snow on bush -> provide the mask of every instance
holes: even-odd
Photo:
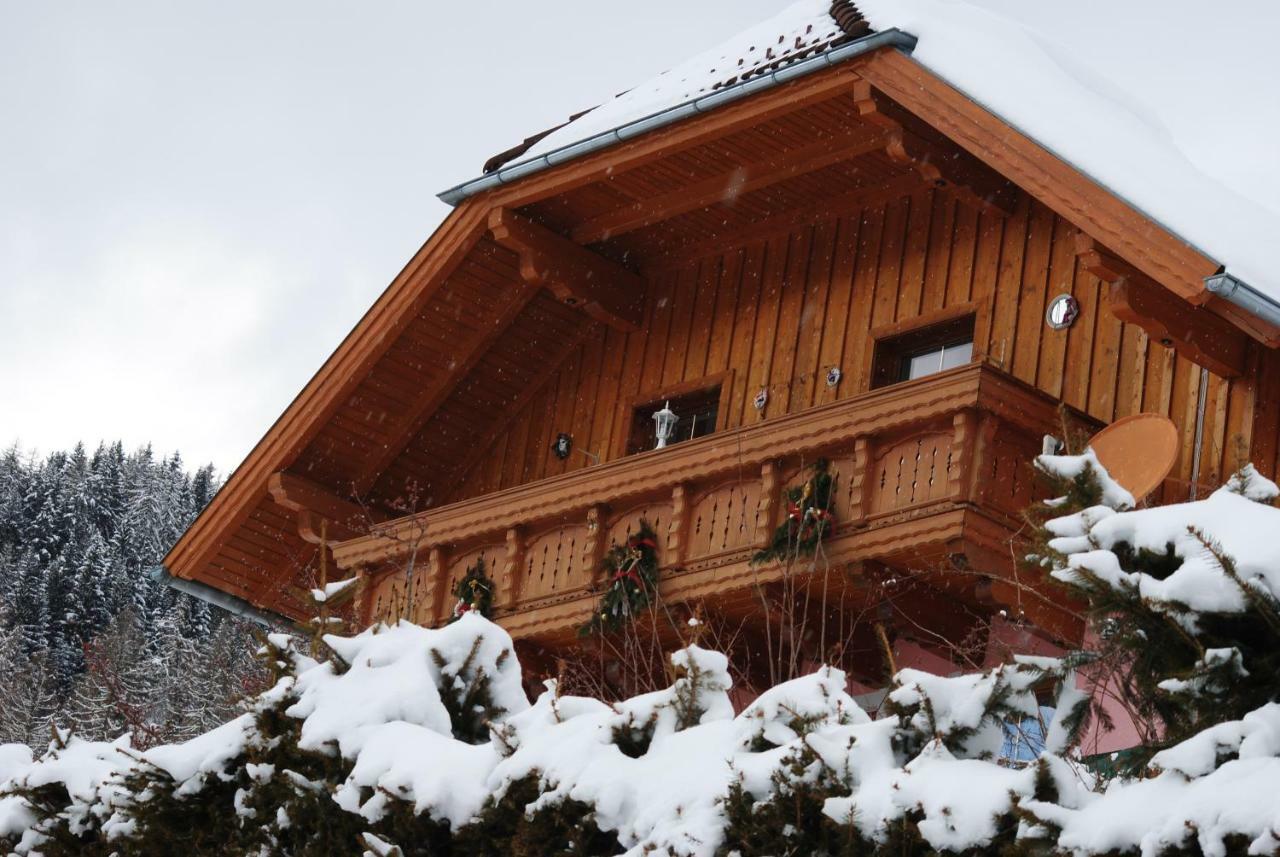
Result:
[[[251,700],[247,714],[185,743],[134,751],[126,736],[113,743],[85,742],[61,732],[38,760],[22,747],[0,747],[0,847],[21,855],[164,853],[179,836],[189,854],[389,854],[624,853],[633,855],[1020,853],[1088,855],[1269,854],[1280,850],[1280,707],[1269,639],[1256,630],[1273,618],[1277,579],[1268,534],[1280,521],[1275,486],[1247,468],[1204,502],[1137,510],[1089,454],[1041,458],[1039,466],[1067,489],[1051,506],[1039,562],[1110,622],[1121,656],[1132,658],[1140,646],[1163,649],[1139,690],[1150,695],[1166,729],[1140,777],[1115,779],[1102,789],[1074,755],[1089,701],[1074,670],[1109,651],[1065,658],[1022,657],[979,674],[943,676],[907,669],[896,674],[876,720],[857,707],[841,671],[828,667],[769,689],[735,716],[726,657],[694,646],[672,653],[670,688],[613,703],[562,694],[553,680],[530,705],[508,634],[476,613],[434,631],[403,622],[350,637],[326,637],[329,657],[315,660],[291,637],[272,634],[261,652],[279,674],[275,686]],[[1043,754],[1028,764],[1000,757],[1010,726],[1040,716],[1047,691],[1055,698]]]

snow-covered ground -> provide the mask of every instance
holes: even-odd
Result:
[[[1114,780],[1102,791],[1076,755],[1088,698],[1069,660],[1021,655],[986,672],[941,676],[909,668],[898,672],[875,719],[857,705],[842,671],[826,667],[768,690],[735,716],[726,656],[693,645],[671,654],[672,686],[615,703],[562,694],[553,680],[530,705],[508,634],[475,612],[434,631],[404,622],[326,641],[334,657],[319,663],[288,635],[271,635],[263,654],[275,660],[284,677],[253,701],[251,712],[188,742],[135,752],[126,737],[96,744],[61,733],[47,754],[33,760],[26,747],[0,746],[0,845],[8,840],[20,855],[38,855],[53,826],[70,836],[100,835],[123,846],[140,831],[137,812],[169,786],[177,806],[199,807],[217,782],[237,785],[224,816],[264,834],[268,849],[292,828],[288,795],[300,795],[355,821],[374,854],[396,854],[379,825],[395,810],[463,831],[519,783],[536,782],[538,796],[522,810],[528,816],[575,802],[630,855],[710,857],[743,833],[732,806],[796,800],[797,788],[816,794],[821,817],[878,854],[905,831],[943,854],[1033,839],[1057,855],[1165,854],[1196,846],[1207,855],[1280,853],[1280,701],[1202,730],[1154,755],[1145,778]],[[1089,453],[1040,457],[1040,469],[1067,479],[1097,474],[1099,505],[1049,503],[1063,512],[1045,525],[1060,559],[1047,570],[1067,582],[1091,571],[1103,587],[1135,594],[1157,615],[1165,613],[1195,638],[1198,616],[1231,616],[1259,606],[1238,595],[1247,591],[1276,603],[1280,586],[1271,534],[1280,523],[1278,486],[1246,467],[1206,501],[1139,510]],[[1047,715],[1050,723],[1038,729],[1035,763],[1007,753],[1010,726]],[[1134,569],[1128,550],[1170,546],[1180,566],[1156,577]],[[1201,665],[1249,675],[1240,648],[1205,650]],[[66,805],[44,816],[27,796],[65,785]],[[309,778],[286,767],[307,755],[333,761],[330,775]],[[147,769],[152,785],[131,794],[121,778]],[[1202,686],[1175,680],[1160,685],[1172,693],[1197,692]],[[815,831],[789,827],[777,834],[801,842]]]

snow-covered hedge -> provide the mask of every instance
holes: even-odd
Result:
[[[1041,563],[1114,622],[1108,640],[1152,640],[1161,624],[1191,643],[1158,662],[1169,670],[1181,656],[1187,669],[1151,676],[1171,738],[1154,751],[1145,776],[1113,781],[1103,791],[1073,755],[1089,701],[1071,667],[1090,658],[1021,658],[981,674],[945,676],[901,670],[874,720],[847,693],[844,673],[829,667],[770,689],[735,716],[726,658],[695,646],[673,652],[671,687],[612,704],[561,694],[553,681],[530,705],[508,635],[475,613],[436,631],[401,622],[347,638],[327,636],[328,660],[314,660],[286,635],[271,636],[264,651],[279,675],[276,685],[253,700],[249,713],[189,742],[135,752],[125,737],[108,745],[60,734],[38,760],[22,747],[0,747],[0,845],[21,855],[102,854],[493,854],[777,855],[788,854],[1272,854],[1280,847],[1280,678],[1255,673],[1257,646],[1269,644],[1249,619],[1275,606],[1272,525],[1280,529],[1280,512],[1267,505],[1280,491],[1249,470],[1202,503],[1135,511],[1090,457],[1042,459],[1041,466],[1069,489],[1047,525]],[[1037,761],[1016,765],[999,758],[1009,724],[1036,717],[1046,689],[1056,696],[1056,714]]]

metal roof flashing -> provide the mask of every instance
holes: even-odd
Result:
[[[707,95],[690,100],[532,158],[514,163],[441,192],[437,197],[453,207],[475,194],[495,188],[690,117],[706,113],[761,91],[772,88],[884,47],[892,47],[910,54],[918,43],[916,37],[895,27],[863,37],[767,73],[723,87]]]

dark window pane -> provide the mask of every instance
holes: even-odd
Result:
[[[632,415],[632,430],[629,437],[628,455],[653,449],[656,445],[655,426],[652,415],[666,405],[678,418],[672,437],[668,441],[668,445],[712,434],[716,430],[721,387],[716,387],[676,396],[663,395],[654,401],[636,407]]]

